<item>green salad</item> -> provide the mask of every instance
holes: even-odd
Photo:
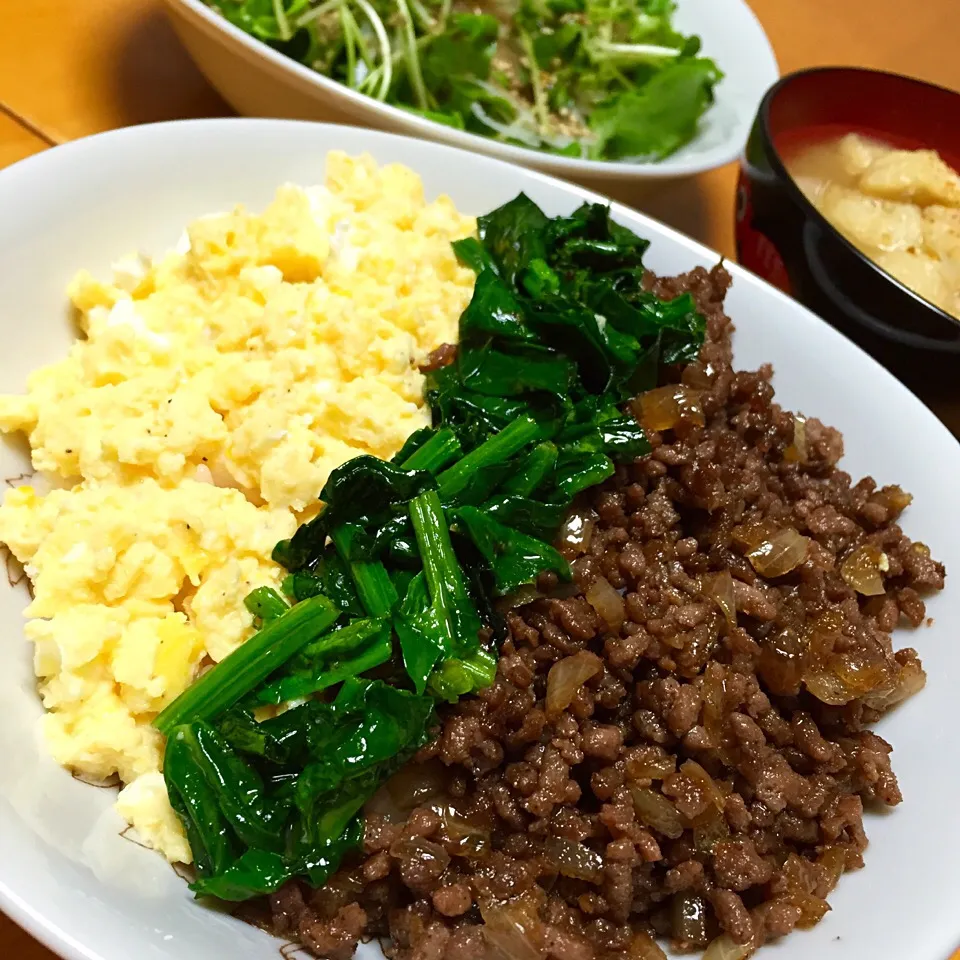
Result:
[[[170,799],[186,830],[196,865],[195,893],[236,901],[276,890],[293,876],[320,887],[363,835],[363,807],[382,783],[432,737],[438,708],[492,684],[505,628],[502,606],[547,573],[561,582],[572,578],[566,559],[551,545],[576,496],[651,450],[642,426],[622,408],[628,399],[657,385],[664,367],[693,360],[704,339],[704,322],[689,294],[664,302],[642,287],[645,241],[612,221],[603,205],[585,205],[568,217],[550,219],[523,194],[478,221],[478,236],[454,243],[459,259],[478,273],[473,297],[460,319],[456,361],[429,373],[426,389],[434,424],[413,434],[391,462],[360,455],[332,472],[321,494],[322,511],[274,550],[274,558],[289,571],[280,592],[259,587],[246,600],[261,628],[250,640],[202,676],[159,715],[154,724],[167,736],[164,775]]]
[[[359,92],[440,123],[505,142],[559,155],[597,160],[660,160],[692,141],[722,74],[713,60],[700,56],[700,38],[680,34],[672,27],[673,0],[319,0],[207,0],[231,23],[303,64]]]

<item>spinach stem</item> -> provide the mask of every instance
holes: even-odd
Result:
[[[448,528],[439,496],[434,489],[418,495],[410,503],[410,512],[432,604],[438,612],[451,641],[455,641],[451,613],[451,602],[466,598],[466,590],[460,575],[460,567],[453,549]]]
[[[389,616],[398,599],[396,590],[383,564],[377,561],[352,560],[354,541],[361,528],[354,524],[342,524],[331,531],[331,538],[340,556],[348,565],[361,601],[370,617],[382,617]]]
[[[257,692],[255,701],[260,704],[277,704],[310,696],[350,677],[357,676],[387,661],[392,654],[392,643],[388,622],[383,619],[357,619],[308,645],[291,661],[286,673]]]
[[[487,466],[504,461],[527,445],[541,436],[542,429],[532,416],[525,415],[518,418],[502,430],[488,439],[438,476],[437,483],[440,496],[445,500],[454,497],[465,489],[477,471]]]
[[[219,874],[226,870],[235,858],[230,832],[214,791],[194,762],[187,739],[192,730],[189,725],[172,725],[168,731],[164,760],[164,775],[171,803],[184,824],[199,875],[208,873]]]
[[[478,649],[478,634],[481,624],[474,604],[467,590],[460,565],[453,548],[449,529],[439,495],[436,490],[429,490],[410,500],[410,515],[416,536],[431,604],[444,634],[443,648],[448,654],[455,652],[460,657],[473,655]]]
[[[538,445],[532,451],[522,469],[516,474],[504,481],[502,488],[502,494],[523,497],[528,497],[537,489],[554,467],[558,458],[558,451],[556,445],[548,441]]]
[[[461,447],[454,432],[448,428],[443,428],[437,432],[403,462],[402,467],[406,470],[425,470],[431,473],[436,474],[460,455]]]
[[[244,601],[245,606],[253,615],[264,623],[277,618],[290,610],[289,606],[280,595],[271,587],[259,587],[250,592],[246,597]]]
[[[177,725],[203,720],[213,720],[285,663],[304,646],[333,626],[341,611],[325,597],[317,596],[296,605],[283,615],[273,620],[236,650],[198,679],[160,713],[153,725],[166,735]]]

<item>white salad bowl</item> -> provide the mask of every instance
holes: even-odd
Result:
[[[593,161],[559,157],[507,144],[434,122],[358,93],[298,63],[236,27],[201,0],[165,0],[176,32],[206,78],[237,111],[246,116],[317,120],[361,125],[443,142],[541,170],[563,178],[601,188],[605,182],[677,179],[733,162],[744,148],[760,100],[779,75],[774,54],[762,27],[745,0],[677,0],[675,23],[678,31],[702,37],[704,55],[714,59],[726,76],[716,89],[716,101],[702,119],[700,131],[694,141],[663,161],[649,163]]]
[[[261,209],[285,180],[305,185],[322,182],[325,153],[334,148],[408,165],[422,177],[428,197],[447,192],[462,211],[480,215],[524,191],[552,216],[569,212],[593,194],[533,172],[445,146],[355,128],[268,120],[229,119],[180,122],[117,131],[61,146],[0,172],[0,335],[0,391],[23,391],[29,371],[63,356],[75,338],[63,290],[78,267],[105,274],[115,257],[135,249],[156,253],[173,245],[188,221],[239,202]],[[278,943],[263,933],[194,902],[185,884],[159,856],[123,838],[111,791],[76,781],[49,758],[38,733],[41,710],[22,622],[27,587],[22,583],[0,587],[0,758],[0,908],[67,960],[209,960],[216,957],[275,960]],[[925,690],[879,723],[878,732],[891,742],[905,802],[887,815],[866,817],[870,841],[865,870],[844,877],[830,900],[834,909],[815,929],[762,949],[759,960],[861,960],[868,957],[945,960],[960,940],[960,811],[960,755],[956,747],[956,679],[960,674],[960,593],[949,575],[947,589],[929,604],[932,625],[896,639],[919,649],[930,678]],[[737,326],[734,350],[741,369],[773,362],[779,401],[842,428],[846,442],[845,468],[856,476],[871,474],[881,483],[900,483],[916,496],[903,521],[908,535],[926,542],[951,573],[960,569],[960,520],[956,498],[960,445],[922,404],[871,358],[806,309],[749,273],[731,265],[734,280],[727,307]],[[623,206],[613,206],[615,219],[651,240],[648,267],[667,275],[717,263],[718,254]],[[13,485],[30,467],[22,446],[11,442],[0,449],[0,475]],[[364,960],[379,958],[377,946],[361,947]]]

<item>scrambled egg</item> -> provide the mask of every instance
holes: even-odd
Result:
[[[112,283],[81,273],[69,288],[83,334],[65,359],[32,373],[25,397],[0,396],[0,429],[27,433],[36,471],[54,475],[64,487],[39,496],[30,486],[10,490],[0,510],[0,538],[24,566],[34,590],[27,614],[50,748],[56,760],[87,777],[124,782],[117,806],[144,841],[175,861],[190,862],[189,848],[169,803],[161,774],[163,743],[150,721],[212,661],[219,661],[251,635],[252,623],[243,598],[256,585],[278,586],[283,572],[270,559],[271,548],[311,512],[330,470],[359,453],[390,457],[413,430],[429,422],[417,365],[429,351],[456,338],[457,321],[472,292],[473,273],[456,262],[450,243],[473,232],[475,225],[445,197],[426,204],[420,179],[408,169],[332,153],[325,187],[283,186],[262,215],[236,210],[203,218],[190,226],[177,247],[155,262],[137,255],[116,263]]]

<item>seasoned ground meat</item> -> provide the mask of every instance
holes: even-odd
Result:
[[[800,420],[775,404],[769,368],[739,373],[732,368],[731,324],[722,307],[730,276],[720,267],[673,278],[648,277],[647,286],[666,298],[690,291],[707,320],[709,334],[698,361],[676,371],[666,392],[684,390],[698,402],[679,406],[671,427],[649,433],[653,450],[577,504],[593,529],[587,543],[560,545],[573,565],[578,596],[557,593],[510,612],[496,682],[480,694],[445,709],[436,738],[400,776],[423,779],[417,807],[368,814],[363,855],[346,864],[321,892],[292,883],[261,905],[261,922],[321,957],[346,958],[360,937],[388,937],[386,951],[397,960],[480,960],[521,956],[586,960],[645,950],[651,935],[667,937],[682,949],[701,949],[722,931],[736,943],[757,945],[819,921],[841,873],[864,864],[863,805],[894,806],[902,799],[890,761],[891,746],[867,728],[885,711],[924,684],[915,650],[895,650],[890,631],[901,624],[919,626],[925,620],[924,594],[943,587],[944,571],[923,545],[906,539],[897,521],[910,499],[900,488],[853,480],[836,465],[844,450],[840,434],[814,419]],[[601,577],[623,597],[623,623],[614,628],[589,602]],[[429,359],[433,367],[451,361],[454,348],[444,346]]]

